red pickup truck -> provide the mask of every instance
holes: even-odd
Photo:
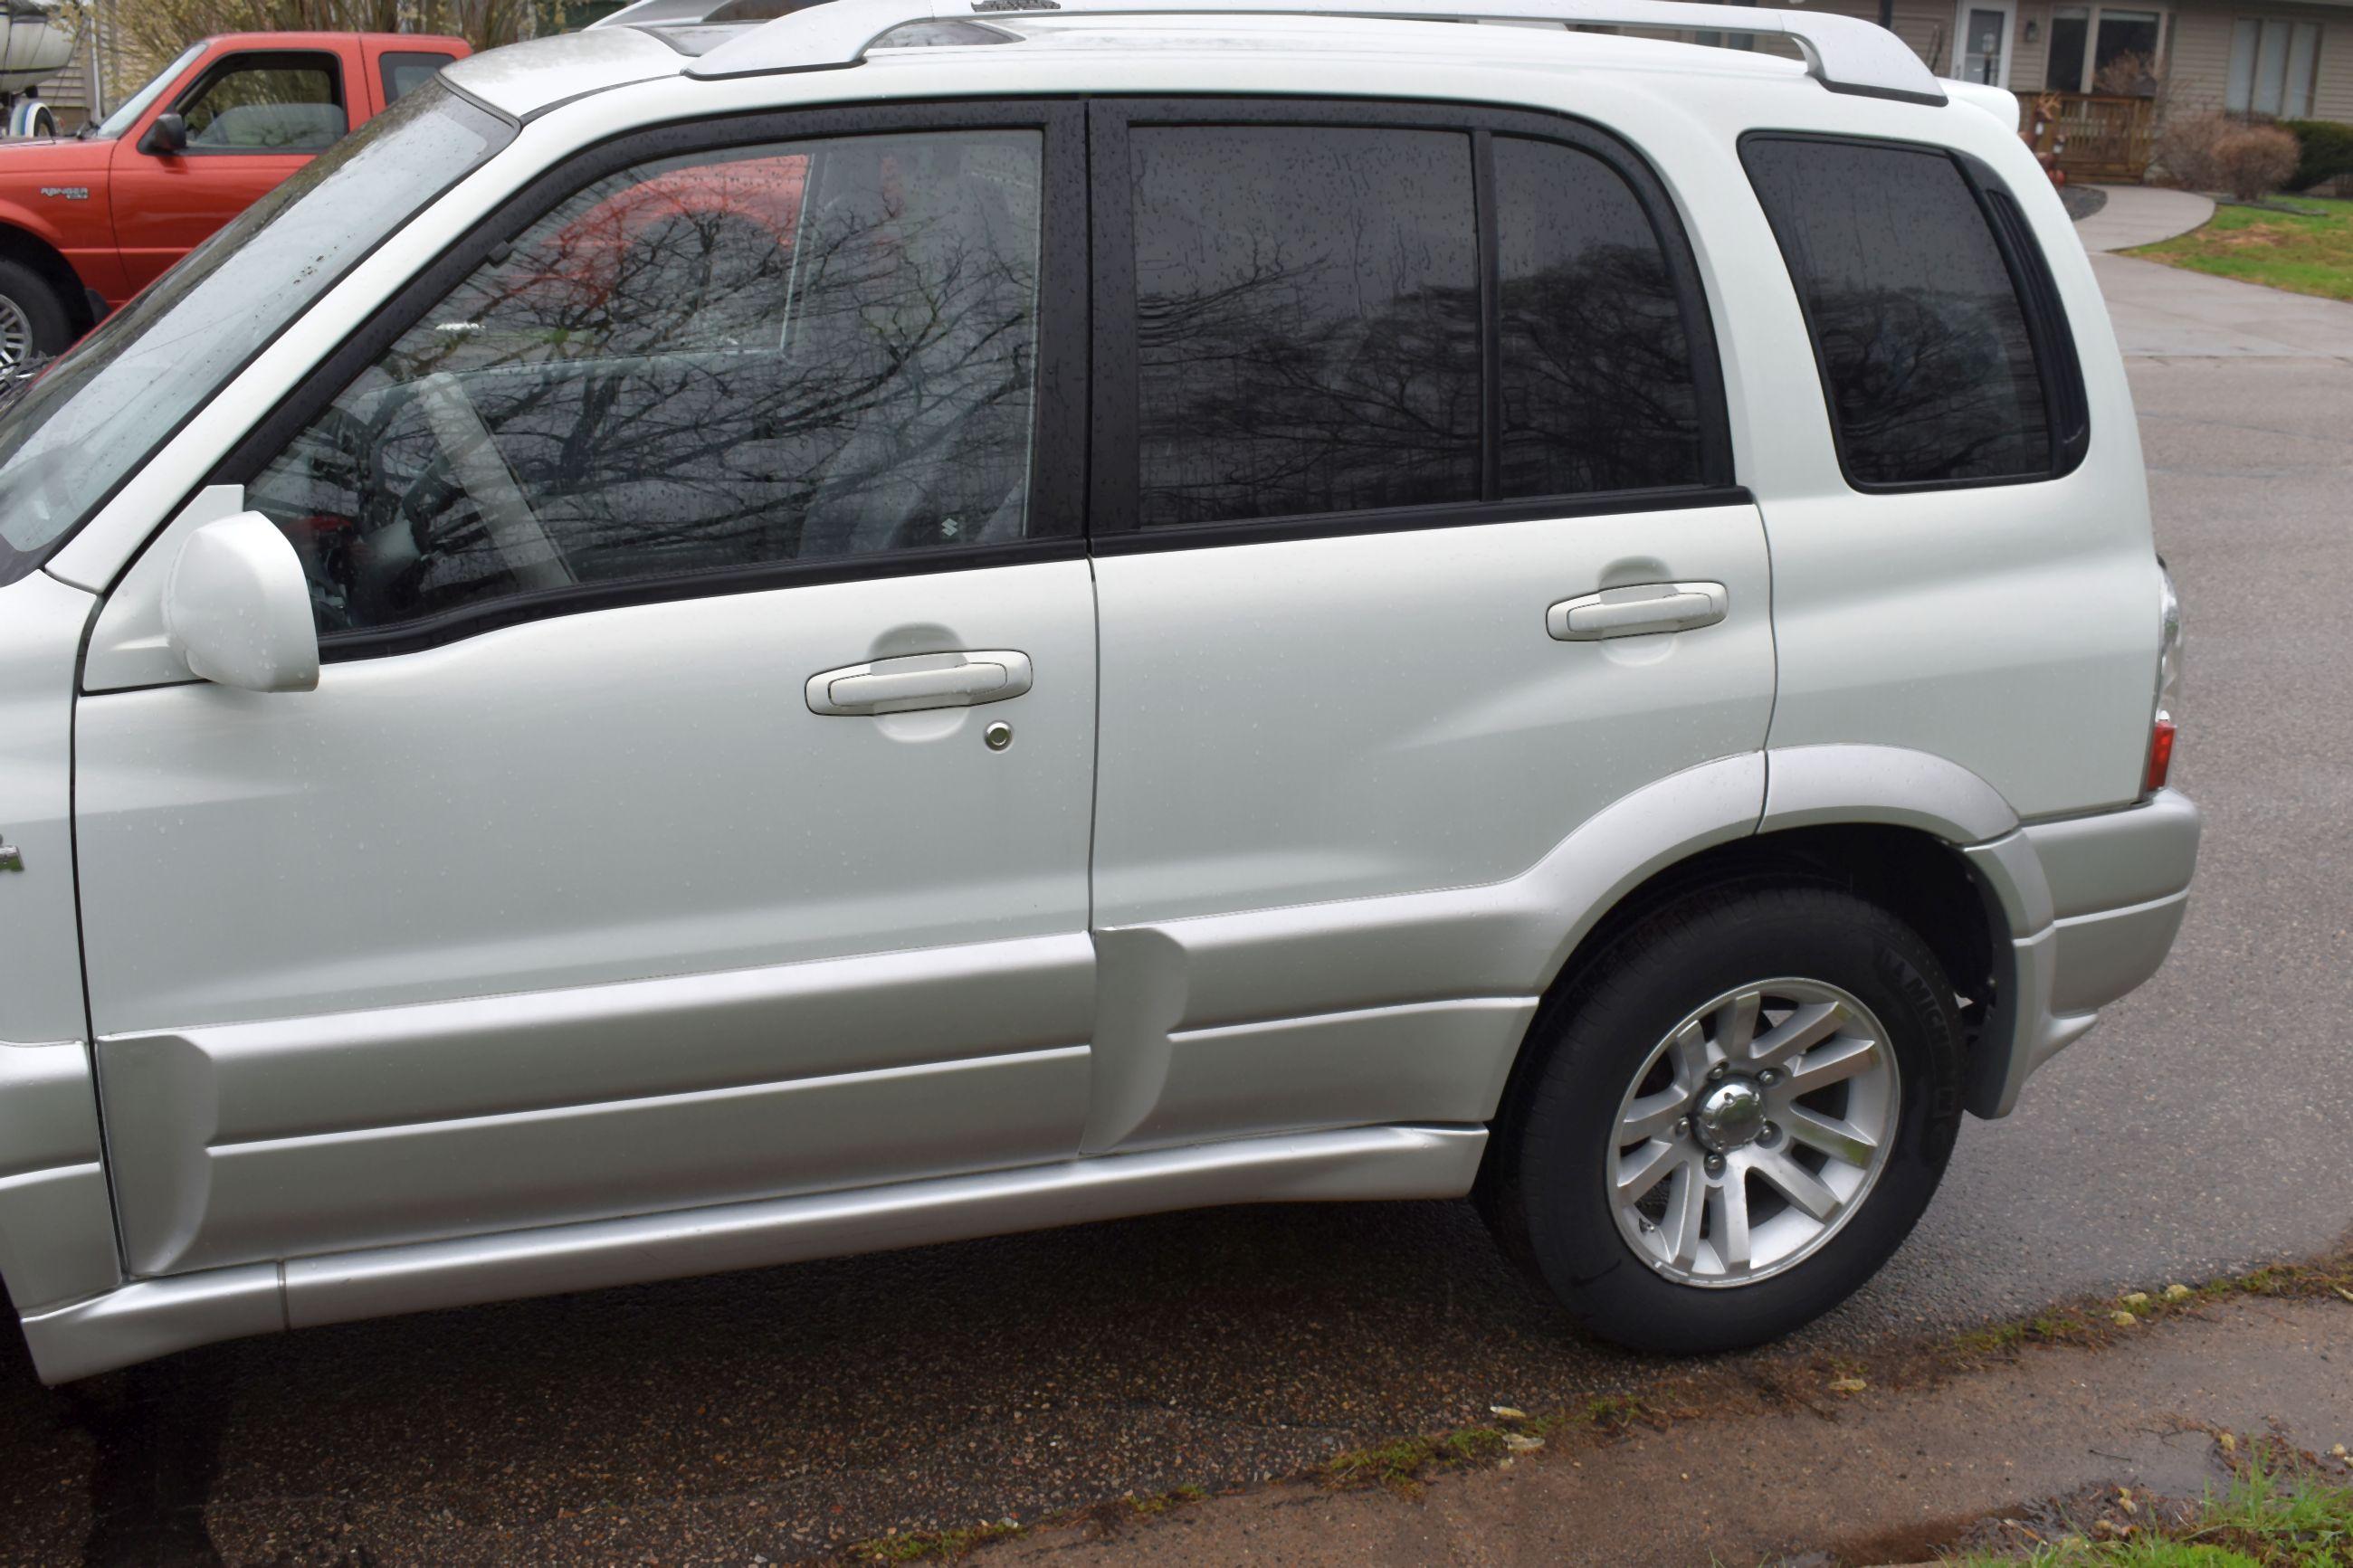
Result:
[[[470,49],[461,38],[421,35],[285,32],[223,35],[193,45],[105,119],[74,138],[0,143],[0,373],[26,359],[57,353],[325,147]]]

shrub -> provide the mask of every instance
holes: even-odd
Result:
[[[2241,200],[2258,200],[2281,187],[2298,169],[2299,148],[2296,137],[2274,125],[2252,124],[2221,112],[2211,111],[2178,117],[2167,122],[2157,142],[2156,159],[2175,180],[2193,190],[2221,190]]]
[[[2279,190],[2296,172],[2300,150],[2294,135],[2275,125],[2244,125],[2222,140],[2217,149],[2221,187],[2241,201],[2257,201]]]
[[[2327,121],[2285,121],[2280,124],[2296,137],[2301,152],[2297,166],[2286,184],[2288,189],[2301,192],[2339,176],[2353,174],[2353,125]]]
[[[2155,160],[2173,180],[2191,190],[2211,190],[2219,185],[2219,163],[2215,152],[2221,141],[2239,125],[2218,110],[2173,116],[2163,120],[2154,147]]]

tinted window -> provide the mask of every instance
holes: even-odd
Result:
[[[411,90],[429,80],[455,58],[445,53],[417,52],[389,52],[380,57],[380,71],[385,100],[387,104],[396,101]]]
[[[339,73],[331,58],[321,56],[256,55],[232,58],[231,63],[215,75],[180,109],[186,123],[188,151],[295,153],[319,152],[342,136],[348,128],[341,101]]]
[[[1470,500],[1481,496],[1478,262],[1471,138],[1459,132],[1292,126],[1136,127],[1131,134],[1138,331],[1141,522],[1152,526]]]
[[[1957,163],[1942,153],[1914,148],[1751,137],[1742,152],[1800,294],[1816,345],[1847,477],[1857,485],[1936,484],[2045,477],[2052,470],[2053,449],[2045,397],[2021,300],[1981,207]]]
[[[1655,233],[1630,188],[1618,174],[1588,153],[1557,143],[1499,137],[1494,142],[1500,323],[1500,495],[1510,498],[1697,484],[1701,474],[1699,410],[1690,344],[1674,284]]]
[[[933,550],[1019,539],[1026,533],[1039,224],[1040,135],[1012,132],[871,137],[780,144],[648,163],[602,180],[565,201],[434,307],[346,389],[249,487],[250,503],[280,523],[305,561],[322,631],[394,625],[521,593],[872,552]]]

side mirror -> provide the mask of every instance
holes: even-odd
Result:
[[[156,118],[140,142],[138,150],[142,153],[158,155],[170,155],[184,152],[189,142],[185,118],[179,113],[164,113]]]
[[[315,689],[320,677],[320,656],[307,580],[296,550],[276,526],[259,512],[248,511],[205,525],[188,537],[172,565],[161,603],[167,642],[196,676],[215,683],[258,691],[292,691]]]

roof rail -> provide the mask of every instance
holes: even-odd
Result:
[[[1032,14],[1087,16],[1126,15],[1315,16],[1460,22],[1549,22],[1562,25],[1787,37],[1803,52],[1810,74],[1831,91],[1942,106],[1948,99],[1932,72],[1895,35],[1865,20],[1831,13],[1668,0],[824,0],[753,26],[691,62],[685,74],[706,79],[856,66],[885,34],[912,24],[951,21],[985,22]],[[596,26],[681,26],[703,21],[722,0],[639,0]]]

